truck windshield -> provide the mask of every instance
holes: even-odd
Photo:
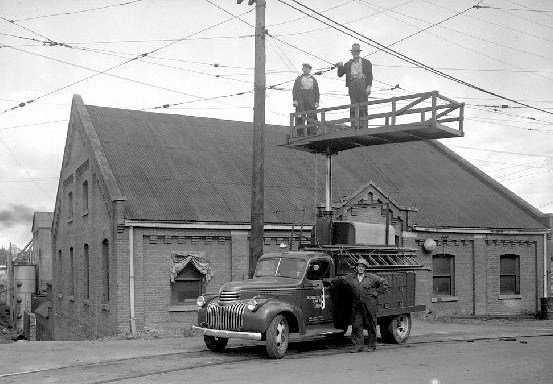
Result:
[[[255,274],[256,277],[273,276],[291,278],[298,279],[302,277],[305,270],[306,264],[305,260],[286,258],[271,258],[258,261]]]

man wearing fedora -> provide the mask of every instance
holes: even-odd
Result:
[[[351,313],[351,323],[352,325],[351,338],[353,345],[351,352],[361,352],[364,348],[364,340],[363,329],[367,329],[368,333],[368,352],[376,351],[376,330],[377,318],[376,314],[377,304],[377,297],[388,289],[388,282],[384,279],[374,274],[368,273],[367,270],[370,266],[364,258],[360,257],[356,264],[356,272],[345,276],[340,276],[330,279],[323,279],[323,285],[332,285],[332,288],[343,289],[351,295],[352,302]]]
[[[310,74],[312,68],[310,64],[304,63],[302,66],[302,74],[296,78],[293,88],[293,106],[296,107],[296,112],[302,112],[316,109],[319,105],[319,99],[320,97],[318,83],[316,79]],[[296,125],[303,125],[307,123],[309,125],[308,119],[317,120],[317,116],[314,112],[306,115],[308,116],[303,115],[296,117]],[[313,132],[315,130],[307,128],[309,133]]]
[[[346,87],[348,87],[351,104],[367,102],[370,94],[373,80],[372,69],[372,65],[370,61],[359,56],[361,51],[359,43],[353,44],[351,49],[352,59],[345,63],[340,62],[336,64],[338,77],[346,76]],[[359,108],[359,117],[367,116],[367,107],[366,105]],[[355,109],[350,109],[350,118],[355,118]],[[363,125],[367,126],[367,121],[363,121]]]

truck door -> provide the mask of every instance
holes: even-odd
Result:
[[[307,269],[306,275],[304,281],[304,298],[302,308],[307,324],[329,323],[333,321],[332,310],[332,304],[329,290],[323,286],[322,279],[331,277],[332,260],[320,257],[320,259],[310,259]]]

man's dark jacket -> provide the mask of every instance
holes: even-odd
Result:
[[[363,58],[359,58],[362,62],[362,72],[364,76],[366,81],[366,85],[372,85],[373,78],[372,71],[372,63],[368,60]],[[337,71],[338,77],[342,77],[345,73],[346,77],[346,87],[349,87],[351,76],[351,65],[354,59],[352,59],[347,62],[341,67],[338,67]]]

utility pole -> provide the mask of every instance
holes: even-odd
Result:
[[[253,277],[257,260],[263,254],[264,212],[264,141],[265,119],[265,89],[266,85],[265,62],[265,16],[266,0],[249,0],[248,5],[255,3],[256,11],[255,42],[255,63],[254,88],[253,144],[252,157],[252,185],[251,208],[251,223],[249,257],[249,278]],[[237,0],[237,4],[241,4],[244,0]]]

